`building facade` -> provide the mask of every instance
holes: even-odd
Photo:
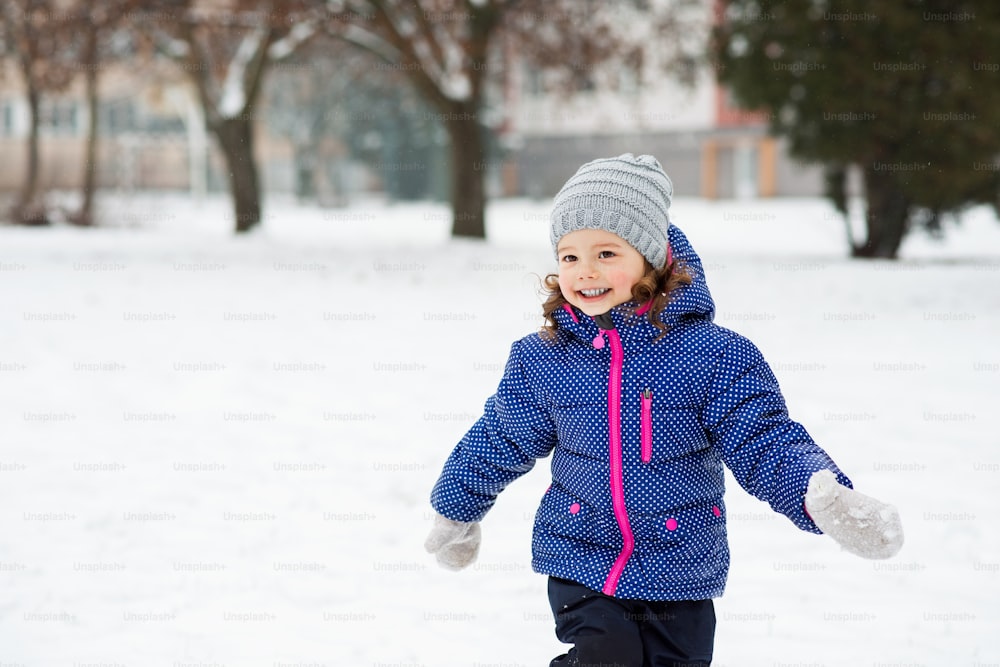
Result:
[[[675,193],[708,198],[739,198],[820,195],[823,187],[822,169],[790,159],[781,141],[768,135],[766,116],[738,110],[708,69],[699,72],[692,85],[684,85],[664,73],[618,72],[594,79],[605,83],[567,95],[549,92],[537,83],[540,75],[519,71],[507,97],[510,106],[505,141],[509,146],[519,194],[538,197],[551,196],[583,162],[626,152],[654,154],[674,181]]]
[[[820,195],[823,185],[821,168],[791,160],[781,142],[767,135],[766,117],[737,110],[707,67],[697,73],[691,85],[682,85],[657,65],[652,54],[632,64],[594,68],[572,94],[552,89],[544,74],[508,58],[495,104],[503,110],[492,157],[486,166],[489,192],[494,196],[550,197],[583,162],[626,152],[654,154],[673,180],[677,195],[728,198]],[[193,89],[171,63],[154,64],[154,71],[134,71],[125,63],[101,68],[97,184],[104,189],[126,190],[155,189],[188,190],[195,194],[226,189],[224,162],[212,139],[207,135]],[[87,111],[81,76],[66,91],[43,96],[40,124],[41,182],[42,189],[76,189],[82,181]],[[356,154],[343,138],[351,135],[350,127],[323,140],[325,154],[312,158],[336,162],[324,171],[339,176],[336,191],[384,191],[392,196],[405,190],[394,182],[407,174],[380,173],[380,166],[401,162],[386,152],[396,143],[368,128],[362,131],[383,146],[383,155],[375,161]],[[0,84],[0,192],[16,192],[24,177],[29,115],[18,73],[8,59]],[[279,124],[262,121],[256,123],[255,148],[262,184],[269,191],[300,192],[302,179],[325,180],[323,169],[303,175],[303,164],[291,134],[275,131]],[[411,186],[406,195],[442,198],[445,178],[427,179]],[[446,170],[443,160],[426,158],[428,170]],[[268,95],[266,86],[260,117],[268,117]],[[322,194],[322,183],[312,189]],[[336,107],[324,112],[337,115]]]

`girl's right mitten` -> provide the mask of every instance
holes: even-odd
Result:
[[[431,532],[425,542],[425,549],[430,553],[435,555],[438,563],[444,568],[455,571],[465,568],[475,560],[478,554],[481,540],[481,530],[478,522],[462,522],[451,520],[437,513]]]

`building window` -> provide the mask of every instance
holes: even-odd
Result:
[[[131,100],[127,99],[110,100],[102,102],[99,115],[103,132],[113,136],[135,131],[137,127],[135,107]]]
[[[54,100],[41,103],[40,111],[39,126],[42,131],[52,135],[73,136],[77,134],[78,124],[78,112],[77,105],[74,101]]]
[[[758,167],[759,159],[756,145],[750,144],[739,144],[734,148],[733,163],[734,196],[739,199],[757,198],[758,194]]]
[[[10,101],[6,101],[0,102],[0,136],[8,137],[13,136],[14,130],[14,112],[13,105]]]
[[[643,54],[641,50],[637,49],[627,56],[618,71],[617,87],[619,92],[624,95],[631,96],[637,95],[639,91],[642,74]]]
[[[524,85],[525,93],[529,96],[541,96],[544,92],[544,85],[541,73],[538,68],[526,67],[523,68],[524,78]]]
[[[591,69],[587,66],[578,66],[574,65],[572,75],[575,86],[576,92],[591,92],[595,91],[597,87],[594,80]]]

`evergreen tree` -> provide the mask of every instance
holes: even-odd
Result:
[[[729,86],[738,105],[768,112],[772,134],[787,137],[793,156],[825,165],[828,195],[845,214],[845,169],[856,166],[864,178],[867,238],[859,243],[847,228],[853,256],[894,258],[907,231],[917,225],[939,226],[940,215],[982,202],[997,206],[1000,187],[1000,65],[1000,4],[961,0],[907,0],[875,4],[861,0],[729,0],[714,34],[713,49],[719,81]]]

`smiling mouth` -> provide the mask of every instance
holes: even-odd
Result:
[[[578,293],[586,300],[595,300],[600,298],[612,290],[609,288],[597,288],[591,289],[579,290]]]

